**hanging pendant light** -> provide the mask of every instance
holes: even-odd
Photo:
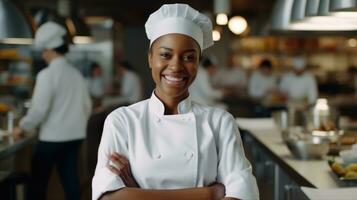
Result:
[[[357,18],[357,0],[330,0],[330,5],[329,9],[332,14],[339,17],[352,17]]]
[[[21,11],[13,4],[8,0],[0,0],[0,43],[13,44],[32,44],[33,33],[30,25]]]
[[[305,13],[305,17],[302,16],[302,5],[295,2],[300,0],[295,0],[294,5],[296,6],[301,6],[301,7],[293,7],[293,9],[298,9],[300,10],[298,14],[292,16],[292,20],[290,26],[289,24],[290,29],[294,30],[313,31],[352,31],[357,30],[357,19],[342,17],[333,16],[329,10],[330,0],[310,0],[306,1]],[[299,11],[293,11],[294,13]]]
[[[305,19],[305,11],[307,0],[294,0],[292,8],[291,17],[290,22],[295,22],[300,21]]]
[[[231,18],[228,23],[228,28],[229,26],[230,31],[237,35],[239,35],[241,34],[247,29],[248,25],[247,21],[243,17],[239,16],[235,16]]]
[[[271,19],[271,29],[274,30],[286,30],[289,28],[291,13],[293,4],[293,0],[277,0],[273,8],[273,11]]]
[[[216,23],[219,25],[227,25],[228,21],[228,15],[230,12],[230,0],[214,0],[214,12],[216,15]]]

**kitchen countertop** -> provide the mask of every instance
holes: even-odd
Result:
[[[293,157],[291,153],[285,144],[284,144],[280,134],[280,132],[274,124],[273,119],[269,118],[263,119],[256,119],[238,118],[237,121],[239,127],[248,130],[250,135],[259,143],[261,144],[266,151],[268,151],[276,163],[294,179],[296,183],[300,185],[313,187],[320,188],[335,188],[348,186],[346,182],[340,181],[332,172],[328,164],[328,156],[321,160],[299,160]]]
[[[1,140],[0,143],[0,160],[12,155],[18,151],[25,147],[35,140],[37,134],[33,132],[31,133],[26,133],[24,137],[14,140],[9,139],[9,137],[3,138],[2,142]]]

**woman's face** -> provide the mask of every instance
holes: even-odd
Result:
[[[156,85],[155,94],[164,99],[173,98],[181,100],[188,96],[188,88],[194,80],[196,76],[200,53],[200,49],[197,43],[190,37],[180,34],[169,34],[161,37],[154,42],[149,53],[148,59],[152,74],[153,79]]]

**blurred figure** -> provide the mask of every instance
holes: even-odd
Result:
[[[134,69],[130,63],[126,61],[121,61],[116,64],[114,71],[113,84],[110,90],[111,97],[106,97],[103,101],[103,105],[106,107],[115,107],[119,106],[132,104],[137,102],[143,99],[143,91],[140,79],[138,75],[134,71]]]
[[[219,103],[217,101],[223,98],[224,93],[220,90],[215,89],[212,87],[211,80],[212,76],[214,75],[216,71],[216,67],[209,58],[204,57],[201,61],[199,66],[198,67],[196,78],[189,89],[190,97],[191,95],[192,100],[205,105],[215,106],[226,107]]]
[[[238,65],[234,65],[230,67],[222,68],[218,69],[214,77],[213,75],[212,81],[213,85],[218,88],[223,88],[227,91],[229,90],[231,94],[233,94],[239,96],[243,96],[246,94],[246,90],[248,82],[248,78],[246,72]]]
[[[273,73],[273,67],[271,61],[267,59],[264,59],[260,64],[258,71],[254,71],[250,79],[248,87],[248,93],[251,97],[255,99],[262,100],[266,97],[269,96],[277,90],[277,78]]]
[[[59,172],[60,178],[65,194],[67,200],[76,200],[80,199],[80,189],[77,164],[80,145],[86,136],[86,129],[87,121],[91,112],[91,101],[86,83],[80,72],[68,62],[64,56],[68,50],[68,43],[63,39],[66,35],[66,29],[59,25],[53,22],[47,22],[40,27],[36,33],[34,42],[36,47],[41,49],[43,58],[49,66],[38,73],[32,99],[32,104],[27,114],[21,120],[18,127],[14,129],[14,136],[17,137],[40,126],[39,135],[39,140],[36,145],[31,165],[32,181],[31,199],[38,200],[44,200],[47,196],[47,186],[52,170],[55,166]]]
[[[288,73],[283,76],[280,83],[279,87],[282,93],[286,95],[288,99],[288,103],[293,104],[298,104],[302,106],[305,105],[309,105],[314,104],[318,96],[317,84],[314,76],[309,73],[305,71],[306,63],[305,59],[301,57],[295,57],[292,61],[293,72]]]
[[[87,81],[88,86],[90,94],[92,98],[93,103],[93,107],[96,108],[100,106],[101,104],[102,99],[105,93],[105,83],[102,74],[102,69],[100,65],[98,63],[94,62],[93,62],[90,67],[90,75]]]

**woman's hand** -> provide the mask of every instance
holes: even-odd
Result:
[[[135,187],[139,188],[139,186],[132,175],[129,162],[128,159],[121,155],[115,152],[109,156],[109,160],[113,163],[107,166],[110,170],[110,171],[119,176],[123,180],[124,184],[128,187]]]

